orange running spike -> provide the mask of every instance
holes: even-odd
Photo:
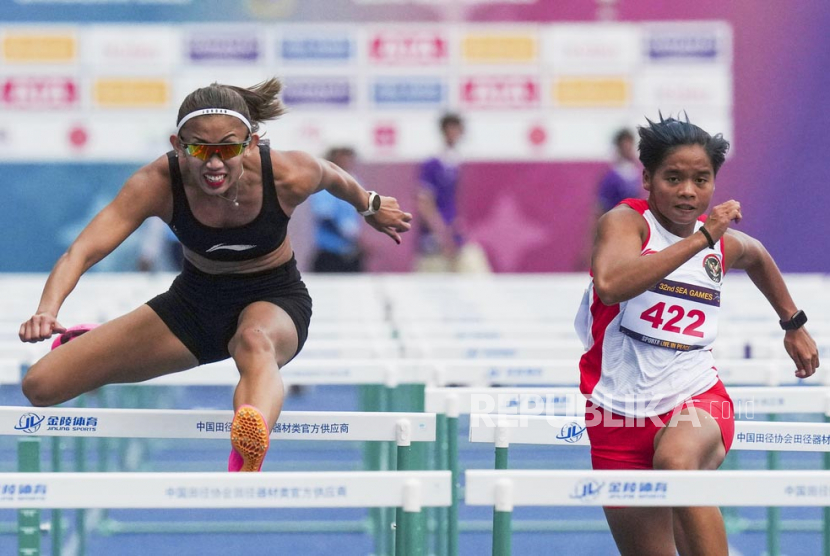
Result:
[[[239,407],[233,419],[231,431],[231,443],[233,448],[242,456],[243,464],[240,471],[245,472],[256,472],[260,470],[270,444],[268,426],[261,412],[251,405],[244,405]]]

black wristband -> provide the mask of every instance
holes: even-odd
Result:
[[[715,243],[709,232],[702,225],[699,229],[699,230],[705,237],[708,243],[708,245],[710,249],[714,249],[715,247]]]

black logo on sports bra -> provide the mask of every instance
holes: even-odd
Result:
[[[703,266],[709,278],[716,283],[720,283],[722,279],[722,267],[721,262],[717,255],[709,254],[703,259]]]

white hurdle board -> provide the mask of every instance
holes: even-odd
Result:
[[[473,388],[469,387],[426,387],[425,392],[425,411],[432,413],[448,413],[449,403],[454,404],[455,413],[462,415],[477,413],[494,414],[557,415],[584,415],[586,397],[575,387],[544,388],[540,387]],[[830,415],[830,388],[819,386],[789,387],[738,387],[729,387],[729,392],[736,414],[751,418],[758,414],[808,413]]]
[[[23,436],[80,436],[85,437],[227,439],[231,429],[233,411],[64,408],[0,407],[0,435]],[[412,442],[430,442],[435,440],[435,415],[426,413],[382,412],[319,412],[283,411],[269,438],[281,440],[370,441],[398,441],[403,433]]]
[[[466,475],[465,501],[467,505],[482,506],[494,506],[499,511],[512,511],[514,506],[601,506],[605,505],[648,506],[830,506],[830,471],[569,471],[467,470]]]
[[[450,471],[374,471],[367,472],[192,473],[0,473],[0,508],[265,508],[414,507],[450,506],[451,502]]]
[[[511,415],[497,414],[473,414],[470,418],[469,441],[475,443],[491,443],[501,448],[513,444],[574,446],[572,445],[589,445],[585,417],[576,417]],[[732,450],[794,451],[805,452],[830,452],[830,423],[746,421],[736,421]],[[633,418],[627,426],[638,426]],[[618,425],[624,427],[624,421],[620,418]]]

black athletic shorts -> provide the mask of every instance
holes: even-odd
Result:
[[[168,291],[148,301],[147,305],[155,311],[178,339],[196,356],[201,365],[229,358],[228,344],[237,329],[238,319],[242,311],[249,305],[258,301],[270,302],[286,311],[293,321],[298,335],[298,348],[294,356],[301,350],[307,338],[312,312],[312,300],[297,268],[296,261],[292,260],[276,268],[258,272],[241,274],[210,274],[200,271],[188,261],[184,262],[182,273],[175,279]]]

